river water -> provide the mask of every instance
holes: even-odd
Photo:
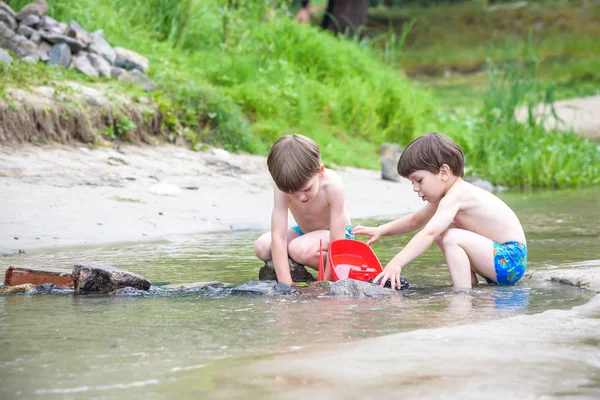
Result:
[[[567,310],[587,302],[594,294],[568,285],[524,279],[514,287],[481,286],[471,291],[454,292],[441,252],[432,248],[402,272],[411,282],[411,288],[398,296],[378,299],[352,299],[321,297],[264,297],[242,296],[211,297],[199,295],[118,297],[93,295],[0,296],[0,398],[130,398],[203,397],[215,390],[215,376],[221,371],[285,354],[309,350],[313,346],[352,342],[386,335],[499,320],[515,316],[537,314],[547,310]],[[236,283],[257,279],[259,265],[251,249],[260,232],[247,231],[172,237],[155,242],[94,247],[81,247],[32,252],[0,258],[0,270],[12,265],[39,265],[68,268],[78,262],[95,262],[113,265],[142,275],[157,285],[215,280]],[[600,258],[597,248],[600,236],[599,188],[577,190],[506,193],[500,196],[518,213],[527,234],[531,269],[548,269]],[[384,265],[411,237],[385,238],[373,246]],[[361,220],[354,223],[368,224],[379,222]],[[243,397],[260,397],[255,391]]]

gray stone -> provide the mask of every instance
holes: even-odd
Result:
[[[29,63],[35,63],[39,61],[40,60],[40,56],[37,54],[31,54],[24,56],[22,59],[22,61]]]
[[[8,64],[11,64],[13,60],[12,59],[12,58],[4,49],[0,48],[0,62]]]
[[[491,182],[478,178],[478,177],[469,176],[465,178],[465,180],[475,186],[485,190],[489,192],[493,192],[495,191],[495,187],[494,186]]]
[[[115,79],[119,79],[117,78],[127,71],[123,69],[123,68],[111,66],[111,77]]]
[[[118,289],[126,287],[131,287],[140,290],[149,290],[151,286],[150,282],[137,274],[122,270],[118,268],[107,265],[103,265],[90,263],[91,264],[78,264],[74,265],[73,274],[73,278],[75,282],[75,293],[90,292],[111,293]]]
[[[26,26],[34,28],[36,28],[40,21],[41,20],[39,16],[33,14],[28,16],[20,22],[21,27],[22,26]]]
[[[35,29],[32,28],[28,26],[22,25],[20,25],[17,30],[17,33],[29,39],[33,36],[34,33],[36,33]]]
[[[119,47],[115,47],[114,50],[116,55],[115,64],[117,66],[123,68],[127,70],[132,70],[137,69],[141,71],[145,71],[148,69],[149,63],[147,58],[139,54],[127,49]]]
[[[59,43],[52,46],[48,54],[48,61],[49,65],[56,65],[66,67],[70,66],[72,54],[70,47],[64,43]]]
[[[73,65],[76,69],[88,76],[93,77],[98,77],[98,71],[94,68],[89,59],[86,55],[82,55],[74,60]]]
[[[593,260],[578,264],[567,265],[568,268],[547,270],[529,270],[525,272],[524,277],[536,280],[542,280],[553,281],[568,284],[599,293],[600,293],[600,260]]]
[[[403,149],[400,145],[393,143],[385,143],[381,145],[381,156],[382,178],[383,180],[396,181],[400,181],[401,178],[397,171],[398,162],[402,153]]]
[[[104,38],[104,34],[102,30],[98,30],[91,34],[91,41],[88,49],[89,51],[100,55],[104,57],[111,65],[115,65],[116,55],[114,50],[108,43]]]
[[[148,77],[138,70],[131,70],[133,71],[128,71],[122,74],[118,78],[118,80],[124,82],[133,84],[142,87],[145,91],[150,92],[154,92],[156,89],[156,84]]]
[[[13,31],[17,29],[18,25],[14,18],[8,13],[4,11],[0,10],[0,21],[4,22],[9,28]]]
[[[40,56],[40,60],[45,61],[49,61],[49,54],[52,47],[53,46],[48,43],[49,42],[41,41],[38,46],[38,53]]]
[[[94,53],[90,53],[86,56],[89,58],[91,64],[94,68],[98,72],[100,76],[111,77],[111,66],[109,62],[103,57]]]
[[[92,39],[91,35],[85,30],[75,21],[71,21],[67,26],[65,34],[68,36],[72,37],[86,45],[90,44]]]
[[[377,297],[396,294],[396,291],[388,288],[383,288],[378,285],[372,283],[350,279],[345,278],[331,284],[330,287],[330,294],[331,296],[368,298],[373,297]]]
[[[25,37],[21,35],[15,34],[10,40],[7,47],[11,50],[14,51],[17,56],[21,58],[24,58],[28,56],[38,56],[38,46],[34,43]]]
[[[2,1],[0,1],[0,10],[8,13],[11,17],[15,18],[16,17],[16,13],[14,11],[9,5]]]
[[[267,281],[250,281],[236,287],[232,289],[232,294],[241,294],[264,295],[273,295],[277,294],[288,295],[295,295],[299,293],[293,288],[287,285],[273,280]]]
[[[50,283],[44,283],[27,292],[28,295],[36,295],[47,294],[51,294],[55,286],[54,284]]]
[[[305,266],[302,265],[288,258],[288,262],[293,283],[294,282],[309,282],[316,281],[314,277],[311,273],[306,270]],[[259,280],[277,280],[277,279],[274,267],[273,260],[269,259],[259,271]]]
[[[53,44],[62,43],[66,43],[71,49],[72,53],[76,53],[86,48],[88,46],[81,42],[76,39],[69,37],[65,35],[55,33],[51,33],[44,31],[40,31],[41,37],[47,41]]]
[[[48,3],[44,0],[38,0],[25,6],[18,12],[15,18],[20,21],[30,15],[36,15],[40,17],[46,14],[48,10]]]
[[[58,31],[60,30],[60,29],[58,21],[49,16],[45,15],[45,16],[41,17],[38,23],[38,28],[36,29],[48,31],[46,32],[63,33]]]
[[[40,35],[39,31],[34,31],[30,38],[31,41],[39,46],[42,40],[41,37],[41,33]]]
[[[219,281],[207,281],[205,282],[200,282],[177,284],[172,284],[161,286],[160,288],[165,290],[174,291],[185,291],[185,292],[202,290],[209,286],[218,287],[223,287],[227,285]]]

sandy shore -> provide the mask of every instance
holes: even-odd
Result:
[[[13,253],[19,250],[151,240],[169,235],[244,229],[269,230],[272,201],[272,181],[266,167],[266,157],[243,154],[232,154],[219,149],[197,152],[170,145],[152,147],[128,145],[115,149],[110,148],[64,147],[54,146],[0,147],[0,253]],[[347,207],[352,218],[387,217],[403,214],[422,207],[420,199],[414,194],[408,181],[396,182],[383,181],[377,171],[346,168],[338,171],[344,180]]]

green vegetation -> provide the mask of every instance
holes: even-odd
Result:
[[[139,203],[145,203],[145,202],[139,199],[131,198],[127,198],[119,196],[114,196],[110,199],[120,202]]]
[[[201,142],[220,145],[230,149],[265,153],[274,139],[284,134],[296,132],[311,136],[321,144],[324,161],[330,165],[350,165],[373,168],[379,167],[378,146],[385,141],[407,142],[417,135],[430,101],[403,76],[380,62],[371,49],[358,47],[352,40],[340,40],[317,29],[294,24],[289,17],[285,0],[269,8],[264,1],[240,0],[235,8],[216,0],[147,0],[132,2],[124,0],[66,0],[51,4],[50,15],[61,21],[76,20],[89,31],[104,29],[106,39],[114,46],[126,47],[147,56],[150,61],[150,75],[160,88],[155,98],[165,115],[165,122],[170,138],[183,135],[198,148]],[[26,1],[12,1],[11,5],[18,10]]]
[[[566,98],[600,93],[600,51],[597,45],[597,39],[600,35],[600,2],[589,2],[586,9],[582,1],[543,0],[535,2],[530,1],[526,7],[489,10],[474,1],[425,7],[413,6],[389,9],[380,7],[371,9],[369,13],[369,29],[383,38],[387,38],[390,27],[398,36],[407,25],[413,23],[402,50],[397,52],[396,63],[411,76],[416,77],[421,86],[430,87],[443,104],[450,106],[474,106],[480,103],[486,82],[485,75],[476,72],[484,72],[488,57],[497,62],[503,59],[505,46],[515,49],[517,54],[524,48],[527,37],[532,30],[535,47],[531,50],[540,62],[540,78],[556,87],[556,98]],[[390,42],[386,39],[379,42],[382,49]]]
[[[532,109],[534,102],[552,100],[556,92],[547,82],[547,62],[567,54],[563,70],[554,62],[552,74],[564,73],[565,88],[578,76],[582,87],[598,83],[597,61],[591,41],[598,19],[584,25],[581,13],[563,5],[550,8],[561,22],[564,14],[578,19],[538,39],[535,53],[525,44],[526,27],[535,21],[535,12],[541,13],[545,22],[552,14],[544,9],[517,11],[528,17],[489,15],[470,3],[450,11],[445,5],[428,9],[397,9],[393,21],[404,21],[391,27],[387,19],[377,26],[377,9],[370,11],[371,22],[383,33],[368,38],[337,38],[316,28],[292,23],[287,1],[157,0],[65,0],[51,4],[50,16],[62,21],[76,20],[88,31],[103,29],[110,44],[137,51],[150,59],[150,75],[160,89],[153,95],[163,114],[167,140],[186,138],[197,151],[212,143],[230,149],[266,154],[271,143],[282,134],[297,132],[311,137],[319,143],[327,166],[340,165],[379,168],[379,145],[383,142],[397,142],[405,145],[425,131],[445,132],[464,148],[469,173],[506,186],[562,186],[600,183],[598,144],[567,134],[545,131],[534,117],[525,125],[515,122],[514,109],[522,104]],[[397,68],[402,67],[414,74],[431,67],[436,74],[444,64],[453,71],[488,70],[488,77],[479,75],[478,96],[459,89],[445,93],[456,104],[477,106],[477,110],[455,111],[441,106],[419,86],[430,86],[426,80],[413,85]],[[109,80],[94,81],[75,73],[40,65],[30,66],[19,62],[19,68],[5,67],[0,87],[14,85],[36,85],[47,81],[82,80],[91,85],[101,84],[116,90],[127,90],[133,97],[148,96],[139,89]],[[135,129],[137,125],[124,117],[117,125],[120,133]],[[97,132],[110,140],[119,136],[114,132]],[[556,47],[555,36],[563,37],[564,48]],[[28,2],[20,0],[9,2],[16,9]],[[516,30],[511,23],[521,20],[522,30]]]

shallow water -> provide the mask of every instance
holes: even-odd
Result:
[[[397,297],[371,300],[329,298],[209,297],[196,295],[168,297],[52,296],[0,296],[0,398],[93,398],[159,398],[185,395],[192,397],[195,391],[208,392],[214,384],[211,371],[270,357],[275,354],[300,351],[312,345],[344,342],[425,328],[432,328],[493,320],[523,314],[534,314],[550,309],[568,309],[586,302],[593,294],[574,287],[555,283],[524,280],[514,287],[483,287],[467,292],[450,291],[451,282],[440,251],[434,247],[403,271],[412,288]],[[76,262],[97,262],[114,265],[143,275],[155,284],[215,280],[238,283],[256,279],[259,266],[252,253],[252,244],[261,232],[237,232],[167,238],[160,242],[86,248],[71,248],[0,258],[1,269],[10,265],[42,265],[68,268]],[[530,256],[529,268],[542,269],[599,258],[600,218],[596,204],[600,190],[594,189],[552,192],[512,193],[501,195],[517,212],[527,233]],[[385,238],[373,247],[384,265],[409,238]],[[365,224],[375,221],[354,221]]]

